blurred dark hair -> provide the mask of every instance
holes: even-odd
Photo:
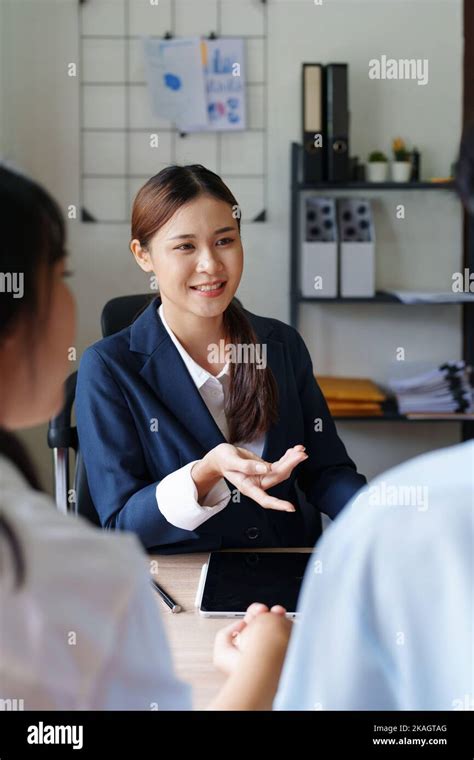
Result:
[[[469,214],[474,214],[474,124],[469,124],[464,129],[461,141],[458,160],[456,164],[456,172],[455,181],[458,192]]]
[[[49,275],[54,264],[65,256],[65,227],[63,217],[59,207],[49,194],[35,182],[0,165],[0,221],[2,233],[2,240],[0,250],[0,273],[23,275],[23,298],[16,298],[14,293],[3,293],[0,302],[0,344],[20,317],[28,320],[32,342],[41,329],[46,318],[49,299],[45,299],[46,306],[43,310],[39,309],[40,274],[44,273],[47,280],[46,287],[49,288]]]
[[[139,241],[142,248],[147,248],[156,232],[169,221],[176,211],[192,200],[204,195],[210,196],[226,203],[235,211],[239,211],[237,200],[219,175],[199,164],[183,166],[170,165],[149,179],[136,195],[132,208],[131,237]],[[270,366],[260,370],[255,363],[232,362],[230,366],[230,389],[225,411],[229,424],[229,442],[250,441],[265,433],[278,418],[278,388]],[[249,320],[237,301],[233,299],[224,312],[223,323],[229,343],[235,345],[250,345],[258,343],[258,338]],[[240,234],[240,212],[235,216]]]
[[[49,296],[44,299],[45,306],[40,308],[40,286],[46,287],[47,297],[50,291],[54,264],[65,256],[65,227],[63,217],[58,205],[44,189],[32,180],[4,166],[0,166],[0,222],[2,233],[2,241],[0,247],[0,275],[23,276],[23,293],[21,298],[13,297],[19,293],[2,292],[0,296],[0,349],[4,340],[20,320],[26,320],[29,345],[24,347],[26,354],[40,333],[48,316]],[[33,488],[40,490],[40,484],[32,464],[24,448],[12,434],[0,429],[0,454],[10,460],[22,473]],[[13,528],[2,513],[0,503],[0,539],[5,539],[11,551],[17,585],[21,585],[25,576],[25,562],[20,543]],[[0,378],[0,383],[7,384],[6,376]]]

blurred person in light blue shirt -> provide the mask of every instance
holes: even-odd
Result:
[[[308,566],[299,603],[302,615],[293,632],[274,707],[283,710],[445,710],[474,709],[474,445],[472,441],[418,457],[379,476],[363,489],[324,534]]]

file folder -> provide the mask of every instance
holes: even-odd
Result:
[[[331,182],[347,182],[349,178],[349,116],[348,93],[348,65],[344,63],[335,63],[327,65],[326,72],[327,156],[327,180]]]
[[[318,63],[303,63],[302,68],[303,140],[303,180],[307,183],[316,183],[325,180],[325,169],[326,136],[324,132],[324,67]]]

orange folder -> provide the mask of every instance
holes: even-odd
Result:
[[[330,376],[322,376],[318,375],[317,380],[326,399],[337,400],[365,401],[380,402],[386,399],[385,393],[371,380],[367,378],[354,378]]]

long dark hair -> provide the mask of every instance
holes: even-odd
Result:
[[[40,283],[44,283],[49,293],[53,265],[65,256],[65,229],[63,217],[58,205],[44,189],[27,177],[0,165],[0,222],[2,233],[2,243],[0,249],[0,272],[4,278],[23,278],[22,297],[4,287],[0,299],[0,347],[7,336],[20,320],[27,320],[29,343],[25,348],[25,353],[29,352],[48,315],[49,298],[45,299],[45,308],[40,308],[39,299]],[[33,488],[40,490],[40,484],[33,465],[25,449],[14,435],[0,428],[0,454],[10,460],[22,473]],[[25,561],[19,540],[13,527],[2,513],[0,500],[0,539],[6,540],[11,552],[17,585],[23,582],[25,575]],[[6,384],[6,377],[0,377],[0,384]]]
[[[190,201],[202,195],[208,195],[229,204],[234,209],[239,210],[237,201],[230,190],[219,176],[200,164],[184,166],[171,165],[149,179],[136,195],[132,209],[131,236],[139,241],[143,249],[148,247],[153,236],[174,214],[177,210]],[[230,389],[225,411],[229,426],[229,442],[250,441],[265,433],[278,417],[278,389],[271,368],[259,369],[254,362],[232,362],[230,368]],[[244,312],[234,300],[227,307],[223,316],[224,327],[229,341],[232,345],[250,345],[258,343],[258,337]],[[236,217],[240,234],[240,213]]]

